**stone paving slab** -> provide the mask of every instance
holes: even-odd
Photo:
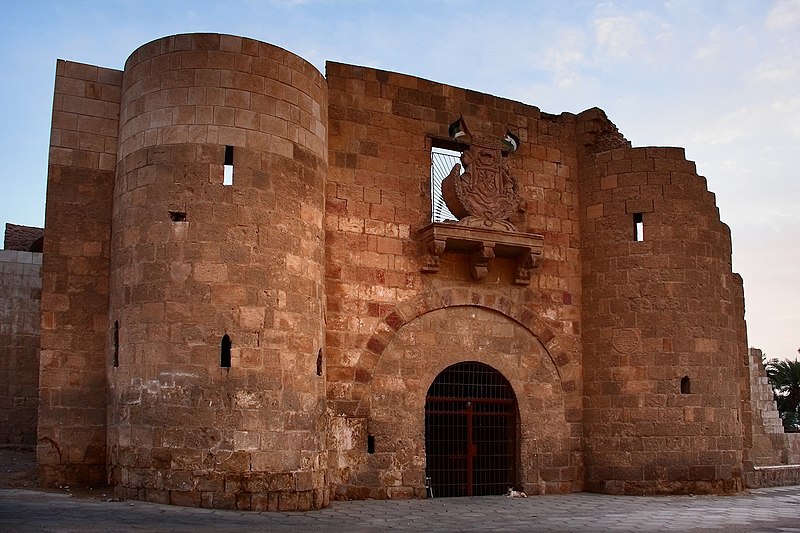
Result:
[[[733,496],[675,496],[653,497],[614,496],[585,493],[519,498],[495,497],[336,502],[324,510],[287,513],[265,513],[189,508],[134,501],[108,501],[72,498],[68,495],[20,489],[0,489],[0,532],[73,532],[100,531],[107,533],[138,531],[154,532],[303,531],[349,533],[383,531],[446,532],[465,531],[510,532],[514,531],[705,532],[765,532],[800,533],[800,485],[756,490]]]

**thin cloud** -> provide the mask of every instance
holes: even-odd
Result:
[[[773,84],[780,83],[787,83],[800,80],[800,67],[797,63],[799,58],[784,56],[783,57],[771,58],[765,61],[761,64],[753,71],[751,76],[753,81]]]
[[[587,53],[589,46],[589,39],[585,33],[576,28],[560,28],[557,32],[558,38],[554,44],[547,47],[538,63],[541,69],[550,73],[553,83],[561,89],[570,89],[586,81],[586,77],[580,73],[584,66],[588,61]]]
[[[596,42],[599,48],[599,55],[603,57],[618,60],[630,60],[645,46],[645,38],[635,21],[629,17],[618,16],[598,18],[594,21]]]
[[[629,15],[600,16],[594,19],[593,26],[596,49],[596,61],[607,62],[653,61],[660,53],[664,46],[672,40],[672,32],[670,26],[653,13],[642,11]]]
[[[769,30],[784,31],[788,31],[797,28],[800,24],[800,0],[783,0],[778,2],[769,12],[766,19],[766,26]]]
[[[728,144],[741,139],[761,137],[767,132],[771,138],[792,137],[800,138],[800,96],[783,99],[778,99],[758,105],[743,107],[725,115],[709,127],[695,131],[691,138],[693,142],[703,144]]]

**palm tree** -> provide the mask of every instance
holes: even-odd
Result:
[[[800,404],[800,361],[782,360],[772,359],[766,366],[767,375],[775,393],[775,397],[785,430],[795,432],[800,431],[800,414],[797,409]]]

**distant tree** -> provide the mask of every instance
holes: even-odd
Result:
[[[771,359],[767,364],[766,369],[767,375],[774,392],[778,410],[781,416],[785,431],[790,432],[800,432],[800,414],[798,410],[800,403],[800,361]]]

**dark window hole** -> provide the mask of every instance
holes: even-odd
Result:
[[[186,222],[187,220],[187,214],[186,212],[178,211],[169,211],[169,215],[172,222]]]
[[[119,322],[115,320],[114,324],[113,339],[113,367],[119,367]]]
[[[225,368],[231,368],[231,352],[232,342],[229,336],[225,334],[222,339],[221,343],[220,354],[220,367]]]
[[[680,384],[681,394],[691,394],[691,384],[690,379],[688,376],[684,376],[681,380]]]

